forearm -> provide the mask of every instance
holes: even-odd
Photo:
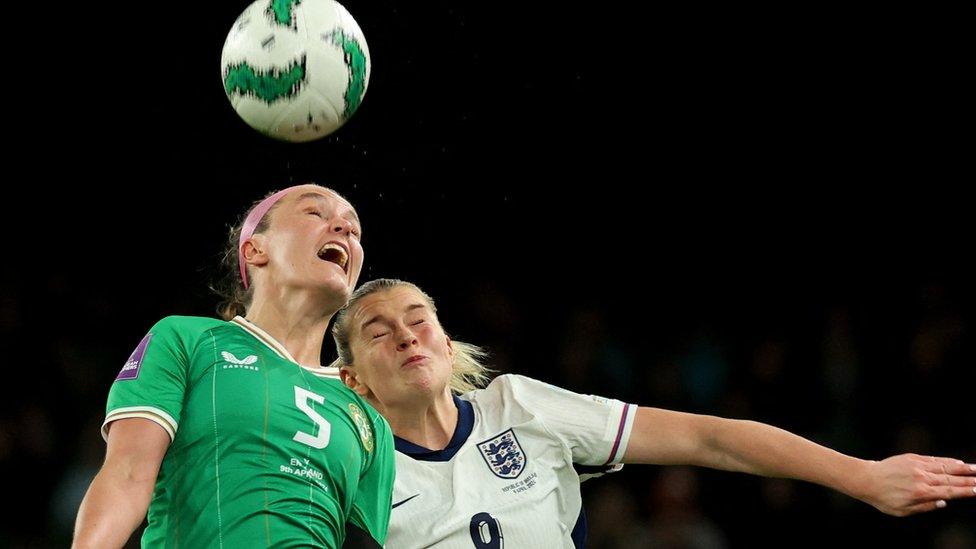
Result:
[[[817,483],[853,497],[862,498],[864,471],[869,462],[848,456],[781,429],[766,424],[750,421],[715,418],[709,418],[700,465],[720,469],[773,477],[791,478]]]
[[[74,548],[105,547],[122,547],[128,540],[135,529],[139,527],[145,517],[151,498],[155,478],[143,478],[124,472],[108,472],[104,467],[95,478],[80,507],[75,528]]]
[[[737,420],[644,407],[637,410],[623,462],[628,463],[677,464],[695,465],[765,476],[798,479],[819,484],[864,501],[886,513],[899,516],[932,510],[947,505],[946,500],[976,496],[976,465],[950,458],[904,454],[877,461],[867,461],[850,457],[778,428],[757,422]]]

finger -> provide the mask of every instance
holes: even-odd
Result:
[[[972,476],[976,475],[976,465],[972,464],[968,464],[961,462],[954,462],[950,461],[927,461],[923,468],[929,472],[953,475],[959,475]]]
[[[925,484],[937,490],[942,487],[953,486],[962,486],[973,485],[974,479],[971,477],[955,476],[941,472],[935,472],[923,471],[922,475]]]
[[[931,501],[910,506],[904,509],[904,514],[909,515],[923,512],[927,512],[946,507],[946,501],[942,500],[938,500],[936,501]]]
[[[952,465],[965,464],[962,460],[951,458],[935,456],[919,455],[918,458],[924,461],[932,463],[943,463]]]
[[[976,497],[976,487],[970,487],[949,487],[950,498],[953,499],[961,498]]]
[[[930,484],[936,486],[967,487],[976,487],[976,477],[969,476],[947,475],[938,474],[940,475],[933,475],[930,479]]]
[[[938,500],[944,500],[957,499],[971,497],[976,497],[976,487],[970,486],[949,486],[941,485],[939,486],[931,486],[929,489],[923,490],[918,494],[920,499],[935,501]]]

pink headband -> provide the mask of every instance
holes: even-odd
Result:
[[[247,289],[249,285],[247,277],[246,264],[243,252],[243,246],[245,242],[253,236],[255,230],[269,210],[282,198],[288,193],[301,185],[296,185],[277,192],[262,201],[250,211],[244,222],[241,233],[238,246],[239,264],[240,273],[244,288]]]

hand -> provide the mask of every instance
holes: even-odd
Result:
[[[976,466],[955,459],[909,454],[902,454],[879,461],[867,462],[862,494],[858,497],[886,514],[900,516],[929,511],[946,506],[948,500],[976,496]]]

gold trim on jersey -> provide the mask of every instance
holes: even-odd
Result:
[[[167,413],[161,409],[149,406],[137,406],[133,407],[125,407],[112,410],[107,416],[101,427],[101,431],[103,438],[107,443],[108,435],[108,427],[109,423],[122,419],[135,417],[147,419],[160,425],[168,434],[172,442],[178,429],[178,423]]]
[[[297,365],[319,377],[339,379],[339,368],[318,366],[308,366],[298,363],[292,356],[287,349],[271,336],[255,324],[240,316],[236,316],[230,321],[243,329],[268,347],[279,356]]]

